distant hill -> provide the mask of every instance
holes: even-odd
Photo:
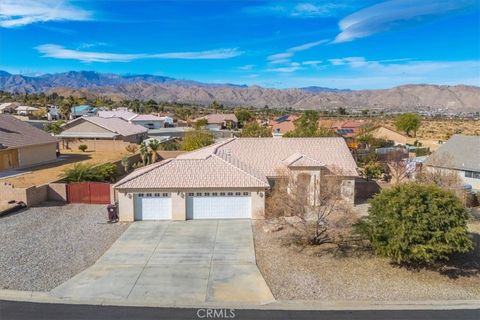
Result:
[[[22,93],[55,92],[65,96],[69,95],[94,97],[99,96],[110,96],[113,100],[131,99],[184,102],[184,103],[207,104],[215,101],[228,105],[263,107],[267,105],[272,108],[331,109],[342,107],[349,109],[362,109],[394,111],[440,110],[458,112],[473,112],[480,111],[480,87],[461,85],[453,86],[427,85],[407,85],[381,90],[346,90],[317,87],[286,89],[275,89],[252,86],[229,84],[210,84],[187,80],[179,80],[169,77],[150,75],[121,75],[88,71],[74,71],[31,77],[20,75],[13,75],[0,70],[0,90]]]

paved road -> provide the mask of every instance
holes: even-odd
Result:
[[[480,310],[429,310],[423,311],[415,310],[353,311],[290,311],[248,310],[216,310],[217,315],[222,311],[224,316],[207,317],[208,310],[202,309],[147,308],[143,307],[124,307],[56,304],[43,304],[27,302],[0,301],[0,320],[29,320],[33,319],[46,320],[125,320],[129,319],[136,320],[158,320],[165,319],[169,320],[184,319],[188,320],[205,319],[274,320],[293,319],[297,320],[309,319],[324,320],[347,319],[378,320],[382,319],[409,320],[425,319],[440,320],[478,320],[480,316]]]
[[[247,220],[193,220],[180,222],[160,221],[136,221],[94,265],[51,291],[54,296],[81,299],[115,299],[133,302],[159,301],[172,304],[232,303],[243,304],[262,304],[270,302],[274,299],[256,264],[251,221]]]

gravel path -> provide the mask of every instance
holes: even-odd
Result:
[[[7,289],[41,291],[47,291],[52,289],[93,264],[113,243],[129,225],[122,223],[106,224],[106,205],[88,205],[76,204],[60,205],[52,203],[40,207],[32,208],[8,215],[0,218],[0,288]]]
[[[284,230],[272,233],[265,233],[262,229],[263,221],[255,221],[253,228],[257,263],[260,270],[276,299],[327,300],[373,300],[377,301],[400,300],[434,300],[465,299],[480,299],[480,249],[473,255],[477,265],[472,276],[463,276],[453,279],[434,271],[412,271],[390,265],[386,259],[377,258],[365,253],[356,257],[334,257],[330,254],[318,255],[318,249],[308,249],[301,252],[299,248],[285,244],[284,240],[290,231]]]

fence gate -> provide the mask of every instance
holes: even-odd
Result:
[[[110,183],[96,182],[77,182],[67,184],[67,199],[68,203],[76,203],[99,204],[111,204],[110,191]]]

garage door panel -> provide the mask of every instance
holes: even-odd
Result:
[[[171,219],[172,215],[172,204],[171,197],[146,197],[137,195],[135,202],[135,220],[167,220]]]
[[[251,196],[224,196],[220,197],[210,196],[189,196],[187,199],[187,219],[240,219],[251,218]]]

